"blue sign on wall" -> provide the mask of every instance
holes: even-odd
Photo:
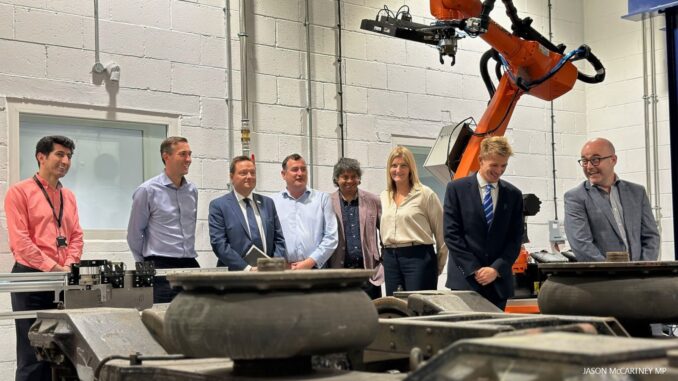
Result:
[[[673,1],[661,0],[628,0],[628,14],[622,17],[626,19],[637,21],[641,20],[642,14],[646,13],[651,14],[655,14],[660,11],[673,7],[678,6],[678,1],[674,0]]]

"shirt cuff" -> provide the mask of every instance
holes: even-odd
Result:
[[[50,272],[55,265],[58,263],[50,258],[45,258],[41,264],[37,267],[37,269],[43,272]],[[33,267],[35,266],[27,265],[29,267]]]

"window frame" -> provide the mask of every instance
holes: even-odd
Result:
[[[394,147],[398,146],[427,148],[431,150],[435,144],[438,138],[431,138],[418,136],[396,135],[392,135],[392,146]],[[442,204],[444,201],[444,193],[441,195],[436,192],[436,194],[439,198]],[[423,163],[416,163],[422,167],[422,170],[427,171],[427,169],[423,167]],[[433,178],[437,180],[436,176],[432,176]],[[418,176],[421,178],[421,174]],[[441,185],[444,187],[447,185]]]
[[[105,107],[89,106],[11,98],[7,98],[8,146],[8,187],[22,180],[20,176],[20,120],[22,114],[27,114],[58,118],[71,118],[95,120],[105,122],[118,122],[148,124],[165,125],[167,136],[175,136],[180,134],[180,114],[174,114],[149,112],[133,110],[118,110]],[[87,240],[124,240],[126,236],[126,229],[88,229],[83,231]],[[144,173],[152,177],[155,174],[150,174],[145,166]],[[154,147],[153,151],[159,151],[159,147]],[[144,161],[144,166],[148,165]],[[147,149],[146,145],[142,146]]]

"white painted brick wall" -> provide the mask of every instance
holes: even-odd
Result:
[[[143,36],[145,52],[145,57],[190,64],[196,64],[200,62],[201,53],[200,36],[195,34],[171,30],[147,28],[144,28]]]
[[[110,16],[112,20],[130,24],[166,29],[170,27],[171,20],[170,13],[170,0],[148,0],[144,1],[126,0],[115,0],[118,4],[110,9]],[[89,16],[91,13],[87,13]]]
[[[225,20],[222,0],[181,1],[177,0],[100,0],[102,62],[116,61],[121,67],[121,81],[115,85],[90,72],[94,63],[94,28],[92,2],[88,0],[0,0],[0,121],[0,194],[4,195],[7,185],[7,116],[3,97],[9,97],[177,115],[181,123],[180,134],[189,138],[195,157],[189,178],[200,187],[199,215],[196,244],[202,266],[214,266],[206,223],[208,202],[226,192],[229,158],[240,153],[240,75],[238,1],[230,1],[230,20]],[[379,194],[385,186],[385,164],[395,138],[406,142],[408,137],[435,139],[441,126],[472,116],[478,121],[487,106],[487,94],[478,72],[478,59],[488,47],[481,39],[462,39],[455,67],[439,65],[435,48],[365,32],[358,28],[362,18],[373,18],[385,2],[394,11],[403,3],[410,6],[417,21],[429,23],[428,2],[417,0],[346,0],[342,1],[345,147],[347,156],[358,158],[364,169],[362,188]],[[621,2],[611,0],[583,1],[554,1],[554,34],[571,48],[587,42],[608,66],[608,80],[603,86],[577,85],[574,91],[556,101],[556,152],[558,212],[562,217],[562,193],[582,180],[581,170],[575,165],[580,145],[589,136],[609,133],[619,137],[620,159],[634,162],[621,166],[623,176],[645,179],[638,155],[643,148],[639,86],[640,44],[638,26],[618,18],[625,11]],[[250,104],[252,127],[252,152],[257,156],[258,190],[267,195],[281,190],[280,160],[292,152],[308,153],[306,95],[306,32],[304,25],[305,6],[302,0],[259,0],[249,2]],[[311,56],[314,186],[328,192],[336,190],[331,181],[332,166],[340,153],[338,118],[335,0],[311,1]],[[550,116],[547,102],[524,95],[516,109],[507,134],[517,150],[506,177],[526,192],[535,192],[543,201],[541,214],[530,219],[531,249],[547,247],[546,221],[554,216],[550,150]],[[86,241],[84,258],[107,258],[131,262],[125,241]],[[660,153],[662,172],[661,198],[664,233],[671,229],[668,148],[665,142]],[[546,0],[523,0],[516,1],[521,17],[534,17],[536,29],[546,32]],[[13,345],[7,345],[0,352],[0,379],[10,379],[13,371]],[[662,82],[660,111],[662,143],[667,141],[666,90]],[[0,243],[0,271],[8,271],[12,261],[4,234]],[[231,121],[227,116],[227,61],[233,66]],[[13,337],[11,325],[0,324],[0,341],[11,344]],[[673,251],[673,236],[665,233],[663,248]],[[493,13],[507,26],[501,3]],[[4,231],[4,212],[0,210],[0,228]],[[8,308],[8,300],[0,298],[0,307]],[[228,42],[233,56],[225,55]]]
[[[62,13],[89,16],[91,16],[93,12],[93,2],[83,1],[55,0],[50,0],[44,2],[46,9]],[[34,1],[33,4],[41,4],[41,2]]]
[[[7,39],[11,39],[13,35],[14,27],[14,10],[12,6],[3,4],[0,4],[0,38]]]
[[[83,17],[31,8],[25,8],[16,6],[14,13],[14,39],[21,41],[27,41],[51,45],[77,47],[83,47],[83,29],[84,19]]]
[[[408,112],[408,94],[400,92],[396,92],[376,89],[368,89],[367,100],[367,105],[368,113],[374,115],[379,115],[403,118],[407,116]]]
[[[179,94],[196,95],[202,95],[212,97],[223,97],[225,94],[225,75],[223,70],[215,68],[197,67],[193,65],[181,64],[177,63],[172,65],[172,73],[171,77],[172,91]]]
[[[216,7],[176,0],[171,0],[171,27],[176,30],[185,32],[209,35],[219,37],[224,37],[224,15],[221,7]],[[116,7],[121,6],[116,3]]]
[[[316,26],[311,26],[311,36],[310,40],[311,44],[311,50],[320,54],[333,55],[335,54],[337,48],[336,39],[336,28],[332,28]]]
[[[427,72],[425,69],[392,65],[387,65],[387,90],[392,91],[414,93],[425,94],[427,89]]]
[[[212,66],[221,68],[225,67],[226,43],[226,39],[208,36],[201,36],[200,64],[207,66]]]
[[[63,80],[87,83],[92,81],[93,56],[92,52],[83,49],[67,48],[56,46],[46,46],[46,77],[52,79]],[[42,45],[37,45],[41,50],[45,47]],[[44,56],[44,51],[40,53]]]
[[[361,61],[350,59],[345,59],[345,67],[346,73],[345,80],[347,85],[361,86],[371,88],[385,89],[387,86],[387,65],[378,63],[366,61]]]
[[[100,36],[100,46],[102,52],[116,53],[141,57],[144,55],[144,40],[139,38],[144,32],[145,27],[116,22],[111,22],[102,20],[99,24]],[[95,45],[94,25],[93,21],[84,18],[84,46],[88,49],[93,49]]]
[[[0,72],[11,75],[37,77],[44,77],[46,64],[45,46],[40,44],[2,40],[0,43],[0,51],[4,52],[19,51],[24,53],[20,55],[9,54],[5,53],[0,55]]]
[[[641,23],[623,20],[619,17],[626,12],[625,3],[612,1],[582,2],[584,13],[597,17],[587,17],[584,32],[589,44],[596,47],[595,52],[607,68],[607,78],[604,86],[590,86],[585,88],[587,113],[586,112],[587,137],[603,136],[612,140],[616,147],[619,160],[616,170],[620,177],[646,186],[645,134],[643,122],[642,41]],[[668,135],[663,135],[669,130],[664,127],[668,121],[668,103],[663,101],[668,95],[666,74],[666,60],[664,27],[664,17],[654,18],[657,71],[659,76],[657,83],[659,133],[660,175],[659,203],[664,217],[672,215],[671,178],[669,170]],[[662,241],[662,259],[674,260],[674,245],[671,217],[661,219]],[[654,183],[652,183],[652,205],[656,205]],[[580,174],[577,179],[582,180],[584,176]]]
[[[282,48],[297,50],[302,50],[305,45],[305,31],[302,23],[294,21],[282,20],[277,20],[275,24],[276,26],[276,46]]]
[[[297,51],[284,49],[277,49],[273,47],[262,45],[255,45],[254,50],[253,57],[251,57],[252,68],[256,73],[287,77],[292,78],[300,78],[302,71],[301,53]]]

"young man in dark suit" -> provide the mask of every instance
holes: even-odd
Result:
[[[239,156],[232,159],[230,167],[230,175],[233,191],[212,201],[209,207],[209,226],[211,246],[218,259],[217,267],[226,266],[231,270],[237,270],[256,271],[256,267],[252,267],[245,262],[244,256],[254,244],[270,257],[285,257],[285,243],[282,230],[273,200],[267,197],[253,193],[256,183],[256,168],[251,159],[245,156]]]
[[[449,183],[447,187],[444,208],[444,228],[445,240],[451,260],[449,261],[446,287],[455,290],[474,290],[503,310],[509,297],[514,294],[512,267],[519,253],[523,234],[523,203],[521,191],[509,183],[500,179],[506,169],[512,150],[506,138],[502,137],[490,137],[482,141],[479,157],[480,166],[477,173]]]

